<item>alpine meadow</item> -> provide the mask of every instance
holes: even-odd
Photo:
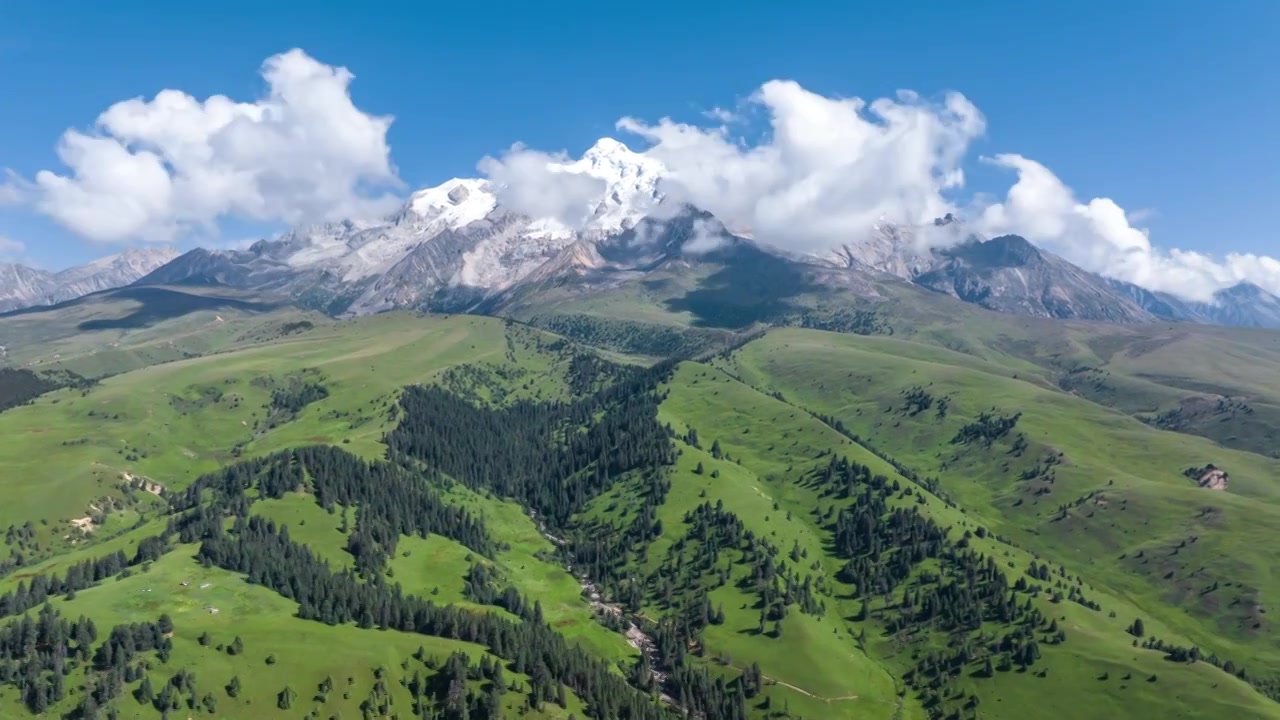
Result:
[[[652,51],[636,91],[614,92],[631,70],[568,47],[559,70],[533,50],[539,37],[570,33],[497,6],[446,34],[452,16],[303,13],[345,18],[309,45],[369,66],[367,83],[296,48],[266,59],[256,101],[159,89],[189,75],[193,87],[244,87],[226,66],[243,48],[124,11],[113,20],[83,7],[103,28],[60,43],[94,48],[119,29],[130,72],[103,50],[66,66],[116,68],[76,86],[52,59],[30,59],[67,98],[46,97],[48,119],[74,113],[51,158],[30,156],[17,124],[0,119],[0,718],[80,720],[921,720],[1280,719],[1280,398],[1280,261],[1249,245],[1160,245],[1156,213],[1080,197],[1044,165],[1000,148],[1021,126],[1067,156],[1078,129],[1050,123],[1054,83],[1028,98],[1017,73],[1058,61],[1014,51],[1018,38],[969,43],[961,29],[898,17],[894,37],[938,44],[937,57],[998,55],[1004,86],[988,82],[994,64],[936,81],[973,80],[975,101],[957,92],[866,100],[771,79],[732,105],[695,110],[692,122],[629,116],[690,87],[711,70]],[[902,64],[847,54],[804,65],[820,49],[715,37],[699,25],[726,67],[772,65],[830,84],[833,66],[865,68],[877,88]],[[1100,168],[1092,179],[1190,216],[1185,189],[1149,158],[1137,183],[1096,130]],[[1208,123],[1195,107],[1125,109],[1107,122],[1180,152],[1209,179],[1217,167],[1163,125]],[[544,148],[609,116],[630,144],[603,136],[575,155],[511,142],[515,117]],[[1102,41],[1059,70],[1151,94],[1161,88],[1137,61],[1109,76],[1087,70]],[[245,48],[294,35],[265,7],[245,12]],[[479,174],[412,188],[478,145],[510,148],[472,164]],[[609,49],[652,41],[601,7],[585,13],[610,28]],[[3,27],[32,9],[0,9],[0,59],[32,53]],[[139,49],[174,38],[192,46],[184,62]],[[455,53],[448,34],[494,45],[492,55]],[[80,105],[137,92],[89,122]],[[1253,135],[1214,116],[1216,143]],[[1236,242],[1252,227],[1243,212],[1218,235]],[[23,99],[37,90],[0,77],[0,96]],[[868,29],[838,47],[875,43]]]

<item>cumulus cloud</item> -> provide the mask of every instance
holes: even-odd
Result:
[[[509,210],[535,218],[554,220],[569,228],[580,228],[589,218],[606,191],[606,181],[586,174],[564,170],[572,161],[564,152],[551,154],[526,148],[520,144],[515,144],[499,158],[485,156],[476,167],[492,181],[499,202]]]
[[[1167,292],[1192,300],[1209,301],[1215,291],[1243,282],[1250,282],[1274,293],[1280,293],[1280,261],[1270,257],[1232,253],[1218,260],[1202,253],[1173,249],[1165,251],[1153,245],[1146,229],[1135,226],[1145,214],[1127,212],[1110,198],[1095,198],[1085,202],[1078,200],[1073,191],[1046,167],[1019,154],[1003,154],[987,160],[1018,174],[1004,201],[993,203],[982,209],[977,219],[978,228],[988,236],[1016,232],[1086,269],[1150,289]]]
[[[66,130],[56,148],[65,171],[41,170],[32,180],[8,180],[0,196],[27,203],[76,233],[96,242],[166,241],[194,229],[211,230],[220,218],[232,216],[253,221],[295,223],[382,214],[395,206],[397,199],[383,191],[399,185],[385,136],[393,118],[368,114],[355,106],[348,91],[354,75],[345,68],[325,65],[297,49],[267,58],[260,69],[267,93],[255,102],[238,102],[219,94],[202,101],[178,90],[164,90],[149,100],[137,98],[116,103],[98,117],[92,131]]]
[[[985,131],[985,119],[975,106],[959,93],[948,94],[938,103],[904,91],[895,99],[827,98],[788,80],[765,83],[747,102],[767,111],[772,131],[764,141],[752,144],[731,135],[726,126],[703,128],[665,118],[652,125],[630,117],[619,120],[618,127],[651,143],[646,153],[662,161],[670,171],[669,195],[707,210],[736,227],[750,227],[754,236],[768,243],[798,250],[818,250],[858,239],[875,222],[924,223],[953,209],[945,194],[964,185],[961,164],[971,142]]]

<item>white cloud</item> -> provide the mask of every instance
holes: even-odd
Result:
[[[755,146],[730,135],[727,127],[704,128],[663,119],[652,125],[629,117],[618,121],[618,127],[652,143],[646,153],[662,161],[670,171],[669,195],[709,211],[733,226],[749,226],[755,237],[770,244],[800,250],[816,250],[859,239],[878,220],[908,223],[928,222],[953,208],[943,194],[964,185],[961,164],[971,141],[983,133],[986,121],[976,107],[960,94],[949,94],[939,103],[928,102],[909,92],[901,92],[897,99],[834,99],[815,94],[790,81],[772,81],[763,85],[748,101],[768,112],[773,133]]]
[[[666,216],[688,202],[762,242],[790,250],[819,252],[864,238],[877,221],[919,225],[921,243],[954,243],[956,228],[933,229],[932,219],[962,210],[983,234],[1016,232],[1090,270],[1193,299],[1209,299],[1214,291],[1246,280],[1280,294],[1280,259],[1248,254],[1209,255],[1154,246],[1141,224],[1152,210],[1129,211],[1107,197],[1083,201],[1047,168],[1018,154],[1000,154],[990,161],[1017,172],[1017,179],[1001,200],[964,195],[964,166],[971,143],[986,131],[984,114],[960,93],[929,101],[905,90],[892,99],[832,98],[810,92],[793,81],[767,81],[745,101],[704,112],[709,127],[662,119],[653,124],[625,116],[616,126],[649,142],[642,154],[665,165],[661,189],[667,201],[646,210]],[[386,138],[392,118],[368,114],[355,106],[348,92],[354,75],[293,50],[264,61],[265,96],[251,103],[218,95],[202,101],[175,89],[114,104],[98,117],[92,131],[66,130],[56,148],[65,171],[42,170],[29,180],[11,174],[0,180],[0,203],[31,206],[88,239],[108,242],[169,241],[181,236],[218,237],[218,222],[225,218],[285,224],[364,217],[389,212],[400,202],[386,190],[400,187]],[[506,208],[568,229],[582,227],[599,205],[608,184],[598,175],[565,169],[584,165],[560,153],[545,153],[517,144],[497,157],[484,157],[478,165]],[[756,140],[749,121],[767,117],[770,132]],[[714,247],[699,235],[686,249],[694,253]]]
[[[517,143],[498,159],[487,156],[478,163],[478,169],[491,180],[499,201],[506,208],[533,218],[552,219],[569,228],[580,228],[590,217],[595,205],[599,203],[606,190],[606,181],[580,172],[565,172],[564,167],[572,162],[566,153],[550,154],[526,148]]]
[[[11,171],[6,171],[7,178],[5,182],[0,183],[0,208],[9,205],[20,205],[24,201],[21,179],[16,177]]]
[[[163,90],[151,100],[137,98],[116,103],[98,117],[93,131],[66,130],[56,150],[67,171],[40,170],[31,181],[10,179],[0,190],[0,196],[26,202],[71,230],[93,241],[166,241],[196,228],[211,229],[220,218],[231,216],[252,221],[295,223],[382,214],[396,206],[396,198],[373,190],[399,185],[385,136],[393,118],[367,114],[354,106],[348,90],[354,76],[345,68],[324,65],[297,49],[268,58],[260,68],[268,91],[256,102],[237,102],[219,94],[202,101],[178,90]]]
[[[1280,293],[1280,261],[1270,257],[1232,253],[1219,260],[1199,252],[1173,249],[1166,251],[1152,245],[1147,229],[1134,227],[1146,213],[1128,213],[1110,198],[1095,198],[1085,202],[1078,201],[1072,190],[1046,167],[1018,154],[1001,154],[988,161],[1016,171],[1019,176],[1003,201],[985,206],[978,218],[978,229],[988,235],[1018,233],[1086,269],[1148,288],[1199,301],[1211,301],[1214,291],[1248,281],[1275,293]]]
[[[738,115],[732,111],[719,107],[715,107],[702,113],[704,116],[723,124],[727,124],[736,122],[740,119]]]
[[[705,218],[695,218],[693,225],[693,237],[684,243],[682,247],[682,253],[693,255],[701,255],[709,253],[724,247],[728,242],[723,225],[717,221]]]
[[[0,261],[11,261],[23,255],[26,250],[25,244],[7,237],[0,235]]]

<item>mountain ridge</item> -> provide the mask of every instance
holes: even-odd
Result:
[[[664,183],[670,178],[663,164],[610,138],[601,138],[577,160],[550,162],[545,169],[552,176],[574,176],[570,184],[582,190],[581,205],[550,210],[545,197],[522,197],[498,179],[457,178],[412,193],[399,210],[379,220],[331,222],[297,228],[243,250],[194,249],[130,280],[138,284],[219,283],[243,290],[268,291],[332,315],[359,316],[398,308],[455,311],[499,311],[506,297],[532,297],[531,287],[551,283],[612,284],[635,281],[681,255],[688,264],[735,262],[730,256],[706,252],[727,242],[748,243],[783,260],[833,294],[854,293],[868,285],[865,277],[895,278],[915,287],[1000,312],[1039,317],[1130,323],[1174,321],[1280,329],[1280,299],[1258,287],[1242,285],[1219,291],[1212,302],[1194,302],[1089,272],[1015,234],[983,239],[952,213],[920,225],[879,222],[864,235],[817,254],[792,253],[754,242],[749,231],[729,232],[725,220],[668,200]],[[696,214],[711,231],[701,241],[641,252],[643,232],[667,233],[662,224]],[[0,287],[13,287],[10,309],[39,295],[44,279],[14,272]]]
[[[95,292],[129,285],[180,256],[176,250],[165,248],[130,248],[119,253],[60,271],[52,272],[13,263],[0,263],[0,312],[40,305],[51,305],[83,296]]]

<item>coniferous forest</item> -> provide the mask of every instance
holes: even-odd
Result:
[[[173,488],[130,481],[139,517],[114,537],[134,539],[109,550],[90,545],[73,561],[31,567],[15,553],[0,568],[9,578],[0,595],[0,694],[31,715],[73,718],[237,716],[251,706],[282,717],[326,717],[329,700],[358,693],[363,718],[477,719],[521,716],[613,720],[798,718],[855,716],[858,693],[839,694],[783,678],[795,648],[818,642],[839,673],[881,662],[889,698],[868,717],[978,718],[1008,683],[1050,682],[1050,656],[1082,642],[1078,614],[1121,623],[1112,606],[1080,577],[966,517],[940,477],[917,472],[879,445],[855,435],[842,419],[805,409],[777,390],[746,395],[722,370],[751,337],[740,338],[700,363],[665,361],[648,367],[620,365],[559,340],[528,339],[525,328],[505,326],[508,361],[534,347],[563,361],[563,392],[542,398],[532,375],[516,366],[456,365],[436,377],[373,400],[353,428],[381,423],[376,454],[338,442],[305,442],[255,455],[243,441],[219,468]],[[185,629],[183,615],[161,611],[107,623],[76,600],[140,576],[177,555],[291,604],[292,621],[311,627],[419,638],[424,647],[370,668],[367,689],[352,676],[283,685],[265,695],[246,674],[211,671],[181,646],[196,634],[199,651],[229,658],[261,657],[254,634],[220,636]],[[1060,453],[1033,454],[1018,411],[992,408],[956,421],[939,435],[955,463],[980,453],[1036,463],[1011,467],[1021,484],[1049,484],[1066,461]],[[517,509],[545,546],[526,556],[573,579],[594,631],[629,651],[612,654],[585,640],[508,559],[518,541],[500,505]],[[1124,619],[1124,644],[1182,668],[1196,665],[1274,696],[1273,678],[1196,645],[1156,637],[1141,617]],[[325,402],[344,391],[317,369],[280,380],[258,377],[266,418],[279,427],[325,412]],[[915,384],[894,394],[886,416],[941,425],[954,410],[950,397]],[[426,542],[458,552],[460,563],[402,579]],[[219,403],[239,408],[236,392],[204,385],[198,400],[173,399],[185,418]],[[37,548],[41,528],[30,522],[5,533],[10,548]],[[272,516],[270,509],[301,501],[315,512],[302,520]],[[327,521],[341,545],[319,546],[311,527]],[[13,396],[50,391],[23,374]],[[290,662],[267,652],[263,667]],[[1061,519],[1089,498],[1057,509]],[[459,594],[441,597],[441,586],[453,583]],[[1159,684],[1158,673],[1143,673],[1141,682]],[[321,416],[346,422],[350,412]]]

